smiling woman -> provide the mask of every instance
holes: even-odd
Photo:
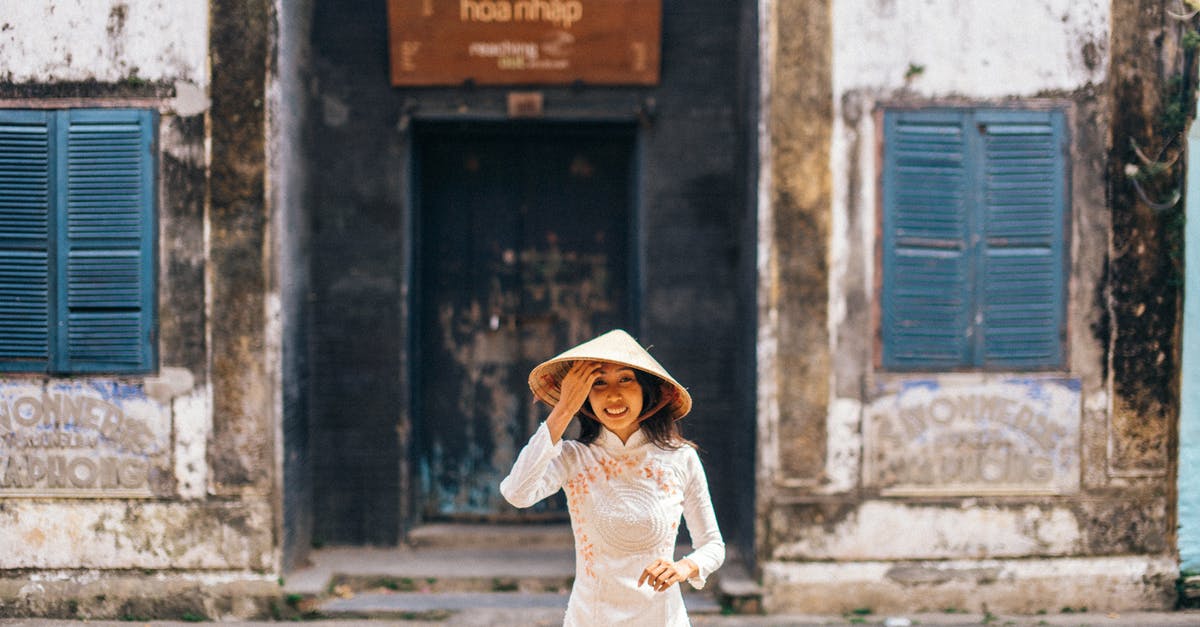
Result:
[[[685,580],[697,589],[724,560],[724,543],[714,515],[704,471],[694,447],[680,435],[676,422],[691,410],[691,396],[638,342],[622,330],[614,330],[546,361],[532,371],[528,380],[535,397],[554,408],[521,452],[510,473],[499,486],[502,493],[513,506],[528,507],[561,489],[566,492],[576,547],[576,575],[564,625],[689,625],[679,586]],[[675,546],[681,514],[687,522],[694,551],[676,561]],[[577,417],[581,421],[580,438],[572,441],[561,440],[568,424]]]
[[[600,362],[583,362],[589,365],[594,365],[596,377],[592,384],[586,403],[595,419],[607,429],[615,434],[625,443],[638,428],[643,406],[643,388],[631,368]]]

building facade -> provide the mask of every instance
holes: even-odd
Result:
[[[13,5],[4,17],[2,110],[4,239],[3,474],[3,613],[7,615],[112,616],[252,615],[264,613],[265,600],[278,594],[281,565],[281,420],[285,385],[298,344],[285,339],[296,327],[296,309],[285,304],[298,271],[278,265],[290,261],[288,210],[267,213],[289,199],[286,125],[294,109],[278,106],[292,88],[285,73],[268,74],[268,53],[285,52],[270,3],[41,2]]]
[[[1190,53],[1180,41],[1194,25],[1162,3],[1067,3],[1033,0],[1006,4],[883,1],[879,2],[763,2],[763,156],[758,214],[760,247],[758,369],[758,548],[767,609],[843,612],[857,607],[1036,611],[1169,606],[1173,601],[1176,563],[1175,440],[1179,414],[1180,197],[1182,172],[1176,162],[1186,122],[1170,112],[1188,111]]]
[[[696,399],[683,431],[699,445],[730,554],[759,578],[768,611],[839,612],[857,608],[1021,611],[1170,607],[1177,575],[1182,275],[1182,140],[1193,102],[1192,18],[1174,18],[1172,4],[1023,0],[1002,6],[920,0],[568,1],[185,0],[42,1],[0,17],[0,526],[0,616],[263,616],[285,578],[315,546],[399,544],[425,523],[539,524],[566,520],[562,501],[519,512],[500,500],[496,486],[543,413],[527,396],[524,377],[537,362],[613,326],[631,330]],[[436,55],[461,43],[466,52],[448,61]]]

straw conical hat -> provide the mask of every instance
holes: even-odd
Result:
[[[665,404],[660,411],[666,412],[672,419],[678,420],[690,412],[692,401],[688,392],[631,336],[623,330],[616,329],[568,350],[542,363],[531,371],[528,381],[531,389],[536,398],[552,407],[556,406],[561,394],[561,381],[574,362],[580,360],[591,360],[609,362],[644,371],[661,379],[669,386],[664,391]]]

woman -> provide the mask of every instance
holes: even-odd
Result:
[[[521,452],[499,490],[515,507],[528,507],[563,488],[566,493],[576,549],[576,574],[564,625],[689,625],[679,586],[685,580],[698,590],[724,559],[724,545],[711,504],[706,478],[694,446],[680,435],[676,422],[692,408],[689,393],[625,331],[614,330],[565,352],[533,369],[528,380],[535,397],[554,408]],[[673,558],[680,515],[687,521],[694,551],[677,561]],[[576,416],[580,421],[580,439],[563,442],[563,432]]]

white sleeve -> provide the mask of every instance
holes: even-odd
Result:
[[[562,487],[567,473],[561,455],[564,442],[552,443],[546,424],[542,423],[521,451],[510,472],[500,483],[500,491],[507,501],[517,508],[528,507],[553,494]]]
[[[705,584],[707,577],[723,564],[725,557],[725,545],[715,515],[704,470],[694,449],[689,449],[688,462],[688,480],[684,495],[683,512],[692,541],[693,552],[685,556],[698,566],[698,575],[687,580],[694,588],[701,589]]]

